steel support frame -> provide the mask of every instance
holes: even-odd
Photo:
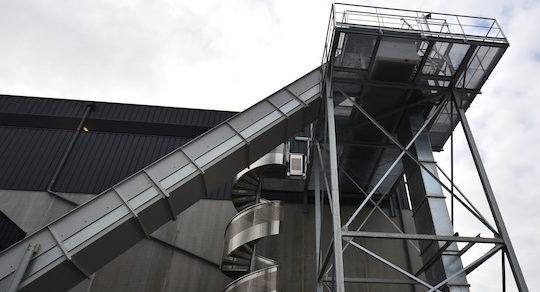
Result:
[[[330,171],[326,172],[322,161],[320,145],[316,144],[318,148],[320,162],[316,178],[323,173],[333,218],[333,237],[325,254],[321,258],[321,223],[322,219],[321,202],[322,195],[320,187],[321,181],[317,180],[315,193],[316,199],[317,268],[318,276],[317,291],[322,291],[324,286],[331,291],[339,291],[339,282],[359,283],[398,284],[423,285],[430,291],[439,291],[457,277],[468,274],[486,261],[500,250],[502,255],[503,291],[505,291],[505,254],[519,290],[529,292],[497,204],[469,126],[465,116],[465,110],[458,101],[459,94],[480,94],[480,90],[460,88],[458,93],[455,87],[461,75],[465,72],[471,57],[479,46],[488,46],[501,48],[503,54],[508,46],[508,42],[494,43],[469,39],[453,39],[423,35],[422,40],[428,41],[428,47],[419,67],[422,69],[436,41],[470,45],[461,64],[454,74],[455,78],[447,87],[422,85],[417,82],[421,76],[415,76],[413,84],[373,81],[369,79],[372,64],[366,69],[362,70],[334,67],[333,59],[336,40],[341,33],[350,33],[377,36],[376,47],[380,44],[382,30],[350,26],[342,27],[334,23],[329,29],[333,35],[330,53],[323,56],[323,66],[326,70],[323,75],[323,84],[326,85],[327,110],[325,118],[329,146],[325,154],[330,160]],[[362,84],[367,86],[429,90],[435,90],[446,93],[450,103],[456,105],[451,109],[457,113],[462,126],[496,226],[492,226],[461,190],[455,185],[453,171],[453,158],[450,177],[435,163],[435,168],[431,169],[425,166],[425,161],[418,160],[408,149],[410,145],[404,146],[389,133],[375,120],[370,118],[354,100],[344,94],[366,117],[371,123],[379,128],[402,152],[395,162],[396,163],[406,155],[425,172],[443,188],[452,195],[452,205],[455,198],[458,202],[490,230],[495,234],[492,238],[482,237],[464,237],[457,234],[450,235],[417,234],[370,232],[361,232],[361,228],[374,211],[380,210],[379,204],[386,195],[385,193],[376,203],[370,198],[395,164],[389,170],[368,194],[341,168],[341,173],[346,175],[366,197],[362,203],[342,229],[336,226],[335,214],[339,214],[339,199],[336,195],[335,190],[339,193],[339,189],[333,185],[339,179],[331,164],[337,160],[333,111],[329,110],[333,105],[330,97],[336,88],[332,88],[333,83],[347,83]],[[398,267],[387,260],[355,242],[354,237],[407,240],[426,240],[435,243],[440,242],[439,249],[432,259],[442,256],[446,249],[455,242],[463,242],[468,243],[460,250],[455,250],[451,252],[460,256],[476,244],[494,244],[493,248],[466,266],[451,274],[446,275],[446,279],[435,285],[427,283],[417,277],[429,263],[413,274]],[[330,259],[334,256],[334,272],[344,273],[342,254],[336,254],[337,250],[344,251],[350,244],[410,278],[410,281],[402,280],[339,277],[336,273],[333,278],[326,275],[331,269]],[[347,227],[368,201],[376,204],[356,231],[348,231]],[[359,73],[366,72],[369,78],[363,80],[342,78],[333,78],[333,70]],[[418,35],[384,30],[384,36],[391,37],[418,39]],[[438,178],[438,171],[449,181],[450,188]],[[495,63],[485,70],[490,73],[497,63]],[[339,266],[336,266],[336,256],[341,257]],[[336,233],[341,233],[342,237],[336,240]],[[327,179],[326,175],[330,176],[330,187]],[[455,188],[462,198],[453,192]],[[347,242],[345,246],[341,245],[343,239]],[[337,197],[338,205],[333,204]],[[455,224],[452,216],[451,225]],[[334,290],[330,287],[334,282]],[[418,132],[425,131],[424,127]],[[480,85],[486,81],[481,80]],[[414,143],[414,137],[410,144]]]
[[[363,207],[365,207],[366,203],[369,201],[373,202],[371,198],[375,192],[391,171],[397,164],[405,154],[409,154],[407,150],[411,147],[420,135],[427,127],[438,111],[434,111],[432,115],[426,120],[418,132],[407,145],[406,147],[401,146],[397,141],[388,135],[393,140],[402,148],[402,152],[394,162],[375,186],[370,192],[369,194],[365,194],[366,197],[360,206],[356,210],[346,223],[343,229],[347,229]],[[383,258],[380,258],[382,262],[422,285],[423,285],[431,289],[431,286],[414,275],[396,266]],[[384,132],[383,128],[365,112],[366,117],[369,119]],[[358,248],[359,248],[358,244],[349,239],[345,248],[351,244]],[[354,235],[354,232],[345,231],[343,231],[343,236]],[[363,111],[361,107],[352,100],[351,100],[360,111]],[[376,209],[381,200],[374,205]],[[363,226],[363,224],[361,224],[357,231]],[[372,254],[368,249],[367,253]],[[439,106],[440,109],[442,107],[442,103]],[[352,180],[350,176],[347,177]],[[377,255],[375,258],[379,259]],[[368,215],[371,216],[372,212]],[[415,239],[414,237],[409,239]],[[345,95],[347,94],[341,92]]]
[[[438,168],[450,182],[452,188],[456,189],[465,200],[457,200],[478,219],[493,231],[497,231],[494,238],[472,237],[449,236],[394,233],[396,234],[354,231],[348,231],[335,223],[342,222],[340,217],[337,161],[337,148],[335,132],[335,126],[333,122],[333,101],[331,97],[327,97],[326,125],[328,144],[327,154],[330,162],[330,184],[327,179],[326,174],[319,169],[314,179],[317,180],[316,187],[316,205],[317,261],[318,280],[316,284],[317,291],[323,291],[325,286],[330,289],[329,282],[333,283],[334,291],[343,291],[345,283],[366,283],[397,284],[390,281],[373,279],[347,278],[344,275],[342,254],[349,244],[359,248],[358,244],[351,239],[347,240],[347,244],[344,248],[342,244],[343,237],[361,237],[413,240],[422,240],[443,241],[447,247],[452,242],[465,242],[469,243],[457,254],[460,256],[477,243],[490,244],[496,244],[492,249],[468,265],[438,284],[433,286],[417,278],[418,275],[403,270],[405,276],[409,277],[412,281],[403,281],[403,284],[423,285],[431,291],[438,291],[456,277],[470,273],[501,249],[502,256],[506,255],[519,291],[528,292],[524,278],[497,205],[477,148],[465,115],[464,109],[460,107],[457,100],[458,92],[454,91],[452,95],[452,100],[464,129],[465,135],[492,212],[497,228],[493,228],[455,184],[451,177],[447,176],[442,169]],[[320,180],[320,173],[324,176],[332,211],[333,227],[333,238],[325,256],[321,258],[321,221],[322,214]],[[405,154],[412,158],[407,146],[402,146],[395,138],[391,141],[403,151],[398,160],[402,158]],[[320,167],[324,169],[320,145],[318,145]],[[374,203],[369,195],[364,192],[366,197],[362,205],[370,201]],[[394,267],[392,263],[377,255],[385,263],[391,267]],[[334,277],[328,277],[327,273],[334,267]],[[438,183],[448,191],[448,187],[438,178]],[[369,253],[373,253],[363,246],[360,250]],[[423,165],[418,159],[413,159],[416,164]],[[433,117],[429,117],[424,126],[428,124]],[[334,260],[332,265],[328,267],[332,256]],[[380,127],[376,120],[371,123]],[[429,171],[430,176],[437,176],[433,172]],[[336,251],[341,252],[336,259]],[[336,168],[331,168],[335,162]],[[375,205],[376,210],[380,200]],[[352,180],[351,176],[347,174],[348,178]],[[338,239],[337,234],[342,234]]]
[[[376,185],[366,197],[361,205],[354,213],[343,227],[341,225],[340,207],[339,198],[339,187],[337,155],[337,148],[334,119],[333,99],[331,85],[329,79],[326,79],[326,90],[326,119],[328,146],[328,155],[330,162],[330,191],[331,195],[329,199],[331,208],[333,235],[331,244],[328,249],[322,265],[318,270],[318,281],[317,285],[320,285],[331,268],[326,268],[330,258],[333,254],[334,261],[333,265],[334,278],[334,291],[339,292],[344,291],[344,282],[343,249],[342,242],[343,238],[342,229],[347,229],[349,225],[359,212],[372,197],[375,192],[390,172],[407,152],[408,147],[411,147],[416,139],[427,126],[435,115],[431,115],[425,123],[422,130],[412,140],[397,158],[378,184]],[[319,158],[321,165],[323,165],[322,156],[320,148],[318,146]],[[429,289],[433,287],[421,280],[420,284],[424,285],[427,284]],[[326,180],[326,174],[324,174],[325,181],[328,190],[328,184]],[[413,280],[419,279],[411,274]],[[347,245],[353,241],[347,240]],[[381,200],[375,205],[378,206]]]
[[[491,212],[500,236],[504,242],[504,248],[503,250],[506,255],[514,277],[515,282],[520,292],[527,292],[529,291],[515,252],[503,219],[486,171],[484,166],[467,118],[464,109],[460,105],[461,97],[461,93],[454,89],[452,96],[452,101],[454,104],[471,154]]]
[[[447,191],[453,194],[454,192],[441,181],[436,174],[435,174],[413,155],[408,149],[434,117],[434,115],[428,117],[426,121],[412,140],[407,146],[403,146],[400,142],[387,131],[377,121],[349,96],[345,92],[341,91],[342,94],[349,99],[358,110],[375,126],[394,143],[394,145],[402,150],[402,154],[406,154],[410,159],[425,171]],[[466,196],[461,192],[459,192],[463,197],[465,201],[456,196],[455,198],[474,216],[488,228],[496,234],[498,233],[496,229],[492,227],[482,214],[478,211]],[[450,180],[451,185],[458,190],[454,183],[446,174],[442,169],[438,168],[446,178]],[[439,108],[432,113],[436,113],[441,109]],[[441,102],[438,106],[442,106],[445,103]]]

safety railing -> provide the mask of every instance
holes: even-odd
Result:
[[[328,26],[327,33],[322,62],[323,66],[323,73],[325,73],[325,64],[329,61],[334,41],[336,28],[357,28],[376,29],[383,33],[387,31],[410,32],[417,33],[423,37],[427,36],[445,38],[456,38],[462,40],[471,40],[485,42],[507,43],[507,40],[497,20],[492,18],[477,17],[451,14],[388,8],[372,6],[358,5],[337,3],[332,5]]]

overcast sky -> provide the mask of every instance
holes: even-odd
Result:
[[[0,0],[0,94],[6,94],[184,107],[241,111],[312,69],[320,65],[330,6],[328,1],[274,1],[270,0],[216,1],[130,1],[126,0],[106,1],[93,0],[65,1],[51,1],[43,0],[25,1]],[[536,97],[540,91],[540,29],[537,23],[540,18],[540,5],[539,1],[509,0],[396,1],[355,1],[351,3],[493,17],[498,19],[510,42],[511,46],[473,104],[468,114],[503,214],[531,291],[540,291],[539,267],[540,225],[539,190],[540,170],[537,165],[540,160],[540,116],[536,112],[539,102]],[[479,189],[473,178],[473,169],[464,147],[457,147],[458,182],[466,189],[476,193]],[[497,285],[490,281],[498,277],[490,266],[495,266],[501,260],[497,257],[493,264],[472,274],[470,278],[477,291],[493,291]],[[456,142],[462,141],[458,132]]]

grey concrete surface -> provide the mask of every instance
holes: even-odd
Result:
[[[28,234],[32,233],[65,214],[75,207],[45,192],[10,190],[0,190],[0,210],[5,213],[8,217]],[[94,197],[94,195],[74,194],[60,194],[78,203],[83,203]]]
[[[222,274],[218,267],[195,257],[150,239],[146,239],[136,245],[105,266],[90,279],[83,282],[69,291],[74,292],[124,291],[221,291],[232,279]],[[263,255],[278,261],[280,265],[279,280],[281,291],[286,292],[314,291],[315,275],[315,257],[314,208],[310,206],[308,214],[303,213],[303,206],[295,204],[284,204],[285,218],[279,235],[259,241],[258,249]],[[210,200],[201,200],[178,216],[178,220],[169,222],[152,235],[216,264],[220,264],[224,245],[223,241],[225,229],[232,217],[237,213],[230,201]],[[71,210],[71,206],[45,193],[0,190],[0,209],[22,228],[29,233],[41,227]],[[346,277],[404,278],[351,246],[344,254]],[[361,244],[378,253],[386,253],[389,260],[402,267],[408,267],[405,246],[402,241],[390,240],[356,240]],[[377,210],[362,230],[371,231],[396,232],[394,228]],[[323,247],[327,247],[330,237],[330,214],[327,208],[323,216]],[[361,284],[347,284],[347,291],[379,291],[380,286]],[[406,228],[411,232],[415,231],[409,211],[405,213]],[[343,207],[344,221],[353,211],[354,207]],[[407,286],[395,286],[395,289],[385,291],[413,291]],[[78,195],[81,200],[90,199],[91,196]],[[399,225],[398,217],[394,217],[395,222]],[[359,219],[366,215],[362,212]]]
[[[264,255],[273,259],[277,259],[280,265],[278,272],[278,277],[281,291],[285,292],[306,291],[315,291],[315,236],[314,209],[312,204],[307,215],[303,213],[303,205],[293,204],[284,205],[285,213],[285,218],[279,235],[266,239],[262,239],[258,245],[258,250]],[[405,277],[365,254],[354,247],[350,245],[344,253],[344,265],[345,277],[406,279]],[[383,240],[355,239],[356,242],[381,255],[395,264],[408,270],[410,264],[415,269],[419,268],[419,260],[410,263],[407,259],[407,249],[401,240]],[[366,231],[399,232],[376,210],[361,230]],[[322,241],[323,248],[327,249],[331,236],[330,209],[325,208],[322,222],[323,226]],[[346,291],[382,291],[383,287],[379,285],[358,284],[346,284]],[[396,285],[391,288],[384,287],[384,291],[414,291],[409,285]],[[355,209],[353,206],[342,206],[342,220],[346,221]],[[405,223],[409,231],[415,230],[409,211],[405,211]],[[361,221],[372,208],[365,208],[354,222]],[[399,226],[398,217],[393,217],[394,222]],[[351,230],[358,226],[352,223]]]

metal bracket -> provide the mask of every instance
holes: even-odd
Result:
[[[168,192],[161,186],[159,182],[152,177],[146,170],[142,170],[143,174],[147,177],[152,184],[155,189],[159,192],[165,201],[168,208],[169,209],[172,220],[175,221],[177,217],[176,213],[175,213],[173,205],[171,199],[170,201],[170,196]]]
[[[285,118],[285,131],[284,136],[287,137],[288,126],[289,118],[291,118],[276,105],[269,100],[264,100],[269,104],[278,112]],[[285,139],[284,143],[287,142],[287,139]]]
[[[294,97],[300,104],[302,104],[303,107],[306,108],[308,107],[307,103],[301,99],[289,89],[286,87],[285,86],[284,90]]]
[[[150,233],[148,232],[147,231],[135,210],[131,207],[126,199],[113,187],[112,190],[120,199],[129,211],[132,214],[139,224],[138,224],[145,235],[147,239],[148,238],[149,238]]]
[[[306,124],[306,111],[305,109],[309,108],[308,107],[307,103],[301,99],[299,97],[286,87],[283,89],[292,96],[293,96],[295,100],[296,100],[302,105],[304,109],[303,118],[302,120],[304,125]]]
[[[472,248],[475,243],[476,242],[468,242],[470,243],[466,243],[468,244],[466,245],[460,250],[458,254],[460,257],[464,254],[471,248]],[[480,234],[479,234],[475,237],[480,237]]]
[[[276,105],[270,101],[268,100],[264,100],[269,104],[277,111],[288,120],[290,118],[289,115],[288,115],[284,112]]]
[[[91,275],[79,262],[72,258],[68,251],[67,250],[62,243],[62,242],[56,233],[51,227],[52,226],[47,226],[47,228],[51,235],[62,252],[69,262],[71,262],[75,268],[79,271],[88,279],[90,279]]]
[[[432,255],[432,257],[424,263],[424,265],[413,275],[418,276],[432,266],[438,258],[440,258],[448,247],[454,242],[450,241],[446,241],[444,245],[438,249],[438,251]],[[457,232],[456,234],[455,232],[454,236],[458,236]]]
[[[251,156],[250,143],[247,139],[247,138],[243,136],[240,132],[229,123],[229,121],[225,121],[224,124],[226,125],[232,130],[246,143],[246,152],[248,168],[251,163]]]
[[[204,170],[198,165],[196,164],[194,159],[193,159],[181,148],[179,148],[179,151],[189,160],[191,164],[195,166],[199,172],[201,176],[202,177],[204,190],[207,196],[207,198],[209,194]]]

